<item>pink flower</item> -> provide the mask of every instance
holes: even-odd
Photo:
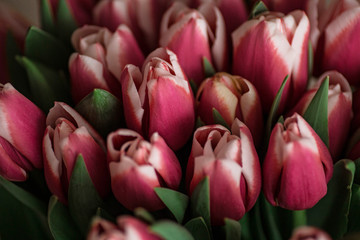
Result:
[[[249,129],[240,121],[236,119],[232,126],[231,132],[225,128],[219,125],[204,126],[197,129],[194,134],[192,149],[191,154],[189,158],[186,175],[186,181],[189,189],[189,193],[192,194],[198,183],[206,177],[209,177],[210,189],[210,211],[211,223],[214,225],[222,225],[225,217],[238,220],[248,211],[253,207],[260,192],[261,186],[261,172],[259,160],[255,149]]]
[[[120,83],[113,75],[119,78],[121,72],[125,65],[130,63],[137,65],[141,65],[144,59],[144,57],[137,44],[129,28],[124,25],[120,25],[113,35],[107,28],[101,28],[97,26],[88,26],[88,25],[76,30],[72,36],[72,43],[77,52],[72,54],[69,60],[69,68],[71,77],[72,95],[75,102],[78,102],[95,88],[100,88],[111,92],[116,96],[121,97]]]
[[[325,232],[317,228],[313,227],[306,226],[302,226],[294,230],[290,240],[332,240],[332,238]]]
[[[133,210],[138,207],[143,207],[149,210],[157,210],[164,207],[163,202],[159,199],[154,190],[155,187],[165,187],[173,189],[177,189],[181,179],[181,167],[175,155],[167,145],[162,137],[158,133],[154,133],[151,137],[149,142],[145,140],[137,133],[131,130],[125,129],[120,129],[110,134],[107,141],[109,166],[111,175],[112,190],[117,200],[127,208]]]
[[[246,22],[233,32],[232,37],[234,50],[233,51],[233,73],[241,76],[252,82],[259,93],[264,111],[269,112],[272,103],[286,75],[290,76],[282,95],[282,100],[280,104],[280,111],[284,110],[285,104],[290,105],[296,101],[302,94],[306,87],[307,77],[308,40],[310,29],[309,20],[304,12],[300,11],[295,11],[285,16],[280,13],[274,13],[268,12]]]
[[[333,163],[329,152],[325,145],[319,137],[311,127],[299,114],[296,113],[285,120],[284,125],[277,123],[272,131],[266,156],[263,165],[263,188],[264,194],[267,199],[272,205],[281,207],[292,210],[301,210],[313,207],[327,192],[327,184],[332,175],[333,169]]]
[[[180,64],[188,78],[193,80],[199,85],[204,78],[203,59],[204,57],[214,64],[217,70],[222,71],[226,70],[227,66],[227,46],[225,25],[224,20],[218,8],[211,4],[204,4],[200,6],[198,11],[194,9],[190,9],[179,2],[175,2],[165,13],[161,22],[160,41],[160,45],[168,48],[174,52],[178,57]]]
[[[190,86],[178,62],[175,54],[169,50],[164,48],[159,48],[150,54],[145,61],[142,71],[134,65],[127,65],[124,70],[121,76],[122,92],[124,107],[125,118],[128,127],[136,131],[146,137],[150,137],[153,133],[158,132],[164,139],[169,146],[174,150],[181,148],[191,136],[194,125],[194,100]]]
[[[77,157],[81,153],[89,175],[92,180],[95,187],[101,197],[105,197],[110,189],[110,180],[106,157],[105,144],[99,134],[72,108],[64,103],[56,102],[54,107],[50,110],[46,120],[47,127],[44,135],[43,142],[44,172],[47,184],[51,192],[58,197],[61,202],[67,203],[67,193],[70,180]]]
[[[262,109],[261,108],[259,96],[254,86],[247,80],[239,76],[236,76],[225,73],[217,73],[211,78],[207,78],[200,86],[198,90],[196,99],[197,105],[197,114],[206,125],[215,124],[213,117],[213,109],[216,109],[221,115],[230,127],[236,118],[242,121],[248,126],[254,137],[255,143],[260,143],[263,125]]]
[[[117,218],[116,225],[106,220],[100,218],[96,218],[93,222],[89,232],[87,236],[87,240],[148,240],[160,240],[161,238],[150,232],[149,228],[146,224],[135,218],[130,216],[122,216]]]
[[[343,150],[348,136],[351,120],[353,115],[352,108],[352,92],[349,84],[342,74],[336,71],[329,71],[322,74],[314,87],[305,93],[298,103],[291,112],[292,113],[296,112],[303,115],[316,93],[318,89],[327,76],[329,76],[328,106],[328,121],[329,143],[329,150],[334,160],[337,160]]]
[[[43,167],[41,149],[41,142],[45,127],[45,114],[35,105],[29,100],[21,94],[9,83],[4,85],[0,84],[0,175],[11,181],[25,181],[27,177],[27,172],[32,170],[35,168],[40,169]]]

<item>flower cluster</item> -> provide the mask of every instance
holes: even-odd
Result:
[[[4,198],[5,210],[1,205],[0,234],[5,239],[17,238],[19,233],[6,230],[11,218],[20,224],[27,237],[33,239],[36,232],[47,239],[117,239],[240,239],[339,239],[347,234],[360,231],[359,217],[360,185],[360,2],[356,0],[303,0],[299,1],[269,0],[262,2],[239,0],[44,0],[41,4],[42,28],[31,26],[25,35],[29,23],[0,3],[0,191]],[[39,227],[26,229],[17,216],[10,213],[17,208],[24,210]]]

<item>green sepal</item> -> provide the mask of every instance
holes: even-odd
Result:
[[[334,166],[334,172],[331,180],[329,180],[327,194],[312,208],[307,210],[307,221],[309,225],[318,227],[329,233],[333,239],[337,239],[343,236],[347,230],[348,219],[351,197],[351,191],[355,170],[355,165],[353,161],[344,159],[337,162]]]
[[[317,91],[315,95],[303,115],[304,119],[311,125],[314,130],[326,145],[329,146],[328,120],[328,97],[329,79],[328,75]]]
[[[189,80],[190,87],[193,93],[193,96],[196,98],[197,93],[198,89],[198,87],[194,80],[192,79]]]
[[[77,227],[68,210],[68,208],[61,203],[56,196],[52,196],[49,201],[48,214],[48,222],[50,229],[51,233],[55,240],[74,240],[81,239],[81,235]]]
[[[187,229],[179,225],[174,222],[167,220],[163,220],[153,224],[150,228],[152,232],[161,237],[165,240],[194,240],[194,239]]]
[[[203,57],[203,62],[204,74],[205,78],[207,78],[211,77],[216,74],[216,70],[215,69],[208,59],[205,57]]]
[[[195,127],[196,129],[200,127],[205,126],[205,123],[201,120],[202,119],[198,116],[196,120],[196,123]]]
[[[230,126],[228,125],[218,110],[214,108],[212,108],[212,112],[213,118],[215,124],[219,124],[225,127],[229,130],[231,130]]]
[[[17,59],[23,66],[26,70],[28,75],[31,97],[34,103],[42,109],[46,113],[54,105],[54,101],[62,101],[70,104],[70,96],[69,85],[64,75],[61,71],[57,71],[50,68],[40,63],[30,59],[26,57],[17,57]]]
[[[226,240],[237,240],[241,239],[241,226],[239,222],[232,219],[226,218],[224,220],[225,223],[224,230],[225,228]]]
[[[52,68],[56,69],[60,69],[67,70],[68,66],[68,62],[70,54],[69,50],[65,47],[63,43],[48,33],[34,26],[31,26],[26,36],[25,41],[25,56],[29,58],[42,63]]]
[[[211,237],[207,226],[203,218],[202,217],[198,217],[190,220],[183,226],[191,233],[195,240],[211,240]]]
[[[79,154],[76,160],[75,165],[72,172],[69,184],[68,195],[68,201],[70,212],[72,216],[82,233],[85,234],[87,231],[92,219],[96,214],[98,208],[103,206],[103,202],[96,189],[95,188],[87,170],[84,160],[81,154]]]
[[[59,0],[58,4],[57,19],[56,30],[57,28],[57,34],[62,40],[66,45],[70,45],[70,42],[71,36],[74,30],[78,28],[78,26],[71,12],[67,2],[66,0]]]
[[[203,180],[198,183],[192,194],[191,199],[191,208],[192,216],[195,217],[199,217],[199,216],[203,218],[210,232],[211,231],[210,212],[210,187],[209,178],[205,177]]]
[[[266,5],[261,1],[259,1],[255,3],[250,13],[250,15],[249,19],[252,19],[256,17],[264,12],[268,11],[268,9]]]
[[[134,215],[139,218],[151,224],[155,222],[155,218],[145,209],[141,207],[139,207],[134,210]]]
[[[182,223],[187,207],[189,203],[189,197],[186,195],[182,193],[166,188],[157,187],[153,189],[155,191],[157,195],[165,205],[171,212],[175,217],[178,223]]]
[[[50,3],[49,5],[49,0],[41,0],[40,14],[41,18],[41,25],[43,30],[44,28],[44,31],[48,32],[54,35],[56,31],[55,30],[55,26],[53,13],[51,7]]]
[[[76,105],[75,109],[105,138],[106,138],[109,133],[118,129],[125,126],[122,105],[120,101],[113,95],[107,91],[102,89],[95,89],[85,97]]]

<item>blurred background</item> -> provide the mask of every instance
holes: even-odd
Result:
[[[39,8],[39,0],[0,0],[0,3],[3,3],[8,5],[16,9],[24,16],[34,25],[38,26],[40,25]]]

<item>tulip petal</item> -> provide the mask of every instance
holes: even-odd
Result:
[[[6,179],[10,181],[25,181],[27,178],[27,174],[25,170],[23,168],[24,163],[28,164],[30,163],[26,163],[27,160],[9,144],[6,140],[1,137],[0,138],[0,175]]]

